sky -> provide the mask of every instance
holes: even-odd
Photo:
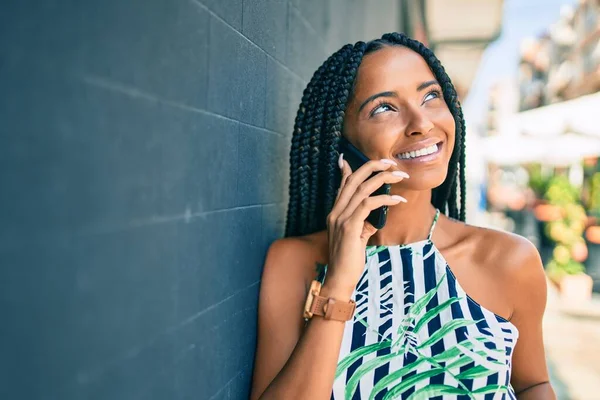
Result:
[[[477,74],[464,105],[465,117],[470,125],[478,126],[485,117],[490,86],[498,80],[508,78],[516,78],[520,44],[522,39],[527,37],[536,36],[543,32],[559,18],[561,6],[571,4],[575,4],[575,0],[504,0],[504,6],[502,32],[498,40],[488,46],[482,58]]]

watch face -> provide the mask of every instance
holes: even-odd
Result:
[[[306,321],[307,320],[313,317],[313,313],[312,308],[315,297],[320,293],[321,287],[321,283],[315,280],[312,282],[308,292],[305,304],[303,315]]]

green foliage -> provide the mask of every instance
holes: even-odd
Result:
[[[590,190],[589,203],[588,207],[591,214],[597,217],[600,217],[600,172],[595,172],[592,176],[590,182]]]
[[[547,268],[547,273],[552,279],[556,281],[560,281],[564,276],[569,275],[574,275],[585,272],[585,268],[583,264],[571,259],[564,263],[560,263],[553,259],[548,263]]]
[[[583,234],[586,226],[587,218],[586,212],[580,201],[580,194],[578,189],[572,185],[566,177],[562,176],[555,176],[550,181],[545,196],[550,204],[560,208],[562,217],[558,220],[550,222],[545,227],[546,234],[557,244],[553,251],[553,257],[547,266],[547,272],[550,277],[556,280],[560,280],[563,276],[582,273],[586,270],[582,264],[574,260],[572,254],[572,250],[574,245],[583,241]]]
[[[551,204],[560,206],[578,203],[580,195],[578,189],[573,186],[565,176],[560,175],[551,178],[544,196],[548,201]]]
[[[550,178],[544,177],[542,173],[540,164],[532,164],[527,168],[529,173],[529,186],[534,192],[538,198],[542,198],[546,192],[549,182]]]

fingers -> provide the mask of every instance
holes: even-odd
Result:
[[[347,178],[351,175],[352,171],[349,165],[343,158],[343,153],[340,153],[340,155],[338,161],[338,165],[342,173],[340,185],[337,192],[336,199],[334,203],[334,205],[338,201],[340,194],[342,190],[345,185]]]
[[[338,200],[338,204],[336,204],[336,208],[341,210],[345,209],[350,200],[356,191],[357,187],[375,172],[384,171],[389,169],[396,164],[393,160],[384,159],[382,160],[372,160],[366,163],[358,169],[350,174],[346,179],[343,187],[340,192]]]
[[[363,199],[357,207],[352,212],[345,210],[339,218],[341,221],[345,221],[348,226],[358,226],[364,224],[366,219],[371,211],[383,206],[393,206],[402,203],[406,203],[406,199],[404,197],[397,195],[379,195],[377,196],[371,196]]]
[[[370,196],[379,188],[384,184],[390,184],[397,183],[407,178],[408,176],[404,171],[386,171],[380,173],[369,179],[361,183],[356,189],[345,209],[344,214],[347,210],[351,213],[355,210],[364,199]]]
[[[397,165],[395,161],[387,159],[377,160],[371,160],[353,172],[348,164],[343,158],[343,154],[339,154],[338,165],[341,169],[342,173],[342,177],[334,205],[328,217],[328,225],[335,221],[349,219],[357,208],[363,204],[363,215],[364,213],[364,207],[369,207],[373,200],[366,201],[366,206],[362,203],[370,197],[377,199],[377,202],[392,202],[389,204],[381,204],[384,205],[394,205],[406,200],[399,196],[371,196],[371,194],[385,183],[396,183],[408,178],[408,174],[402,171],[387,171],[393,166]],[[379,207],[382,205],[376,205],[371,209],[366,211],[363,221],[371,210]]]

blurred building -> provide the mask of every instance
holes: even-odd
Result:
[[[597,181],[599,168],[596,161],[600,155],[600,128],[596,120],[600,105],[600,0],[581,0],[574,6],[562,6],[559,19],[538,37],[526,39],[521,44],[517,82],[500,82],[490,90],[490,103],[483,147],[488,166],[488,210],[501,211],[510,218],[516,231],[527,236],[533,234],[545,261],[550,260],[555,243],[545,232],[545,219],[536,213],[538,230],[526,229],[532,222],[531,210],[550,201],[547,197],[550,181],[556,176],[561,176],[578,194],[572,202],[590,216],[587,224],[594,225],[594,216],[597,212],[592,205],[592,193],[599,193],[598,188],[592,188],[593,181]],[[596,281],[596,290],[600,289],[600,246],[588,241],[589,255],[586,260],[587,271]]]
[[[464,99],[471,85],[486,47],[500,35],[501,31],[503,0],[421,0],[417,1],[403,0],[422,10],[423,22],[422,24],[425,36],[425,41],[434,51],[441,61],[456,87],[460,97]]]
[[[596,0],[582,0],[576,7],[564,6],[561,11],[560,19],[548,29],[548,32],[537,38],[528,39],[522,43],[519,71],[519,83],[521,99],[520,110],[527,110],[571,99],[600,90],[600,2]]]
[[[503,101],[494,99],[503,95],[495,92],[511,92],[514,85],[504,81],[490,92],[491,102],[485,136],[500,136],[487,138],[484,144],[487,159],[498,164],[508,165],[529,162],[540,162],[551,165],[569,165],[586,156],[600,155],[600,131],[594,117],[600,107],[600,22],[600,0],[581,0],[576,7],[563,6],[559,20],[550,26],[546,32],[536,38],[530,38],[522,41],[517,83],[518,106],[514,109],[502,112],[496,109]],[[518,139],[520,146],[512,146]]]
[[[483,130],[484,136],[494,136],[504,133],[507,129],[505,124],[508,119],[518,111],[519,103],[519,93],[518,88],[513,79],[505,78],[491,85],[489,93],[488,108]]]

